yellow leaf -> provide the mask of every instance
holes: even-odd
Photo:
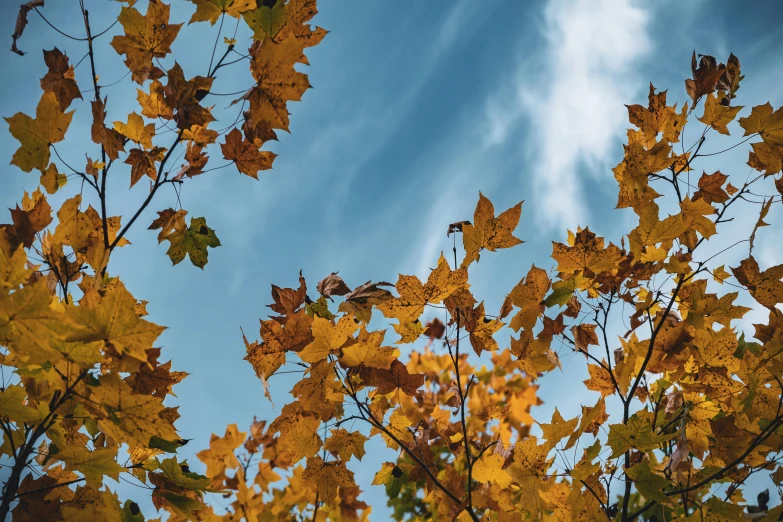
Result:
[[[396,360],[400,353],[399,350],[393,347],[381,347],[385,332],[383,330],[369,333],[362,327],[358,342],[343,349],[340,361],[348,366],[358,366],[362,365],[370,367],[388,369],[393,361]]]
[[[117,457],[118,447],[95,448],[91,451],[81,446],[70,444],[56,453],[56,458],[66,463],[66,468],[83,473],[88,485],[98,488],[103,484],[104,475],[119,481],[119,474],[126,469],[117,463]]]
[[[348,461],[353,455],[360,461],[365,454],[364,444],[368,440],[366,436],[359,432],[350,432],[344,429],[331,429],[331,436],[325,441],[324,448],[332,453],[337,455],[344,461]]]
[[[473,465],[473,478],[480,482],[487,483],[491,482],[502,488],[510,487],[512,479],[508,472],[502,469],[504,461],[502,455],[494,454],[486,454]]]
[[[4,391],[0,391],[0,416],[6,417],[21,426],[23,423],[31,425],[43,420],[44,416],[41,411],[23,403],[27,400],[27,393],[22,386],[7,386]]]
[[[13,137],[20,141],[21,145],[14,154],[11,163],[16,165],[24,171],[29,172],[33,169],[38,169],[43,172],[48,167],[50,156],[49,146],[63,140],[72,119],[73,111],[63,112],[54,93],[50,92],[44,92],[36,108],[36,118],[34,119],[22,113],[18,113],[11,117],[6,119],[9,125],[9,130]]]
[[[495,218],[494,213],[494,206],[483,194],[479,193],[479,201],[475,210],[473,223],[463,225],[462,230],[465,255],[461,266],[466,267],[474,261],[479,261],[480,251],[484,249],[491,251],[503,248],[510,248],[523,242],[512,234],[517,226],[521,215],[522,202],[508,209]]]
[[[314,340],[302,350],[299,355],[302,360],[309,363],[313,363],[327,358],[329,354],[338,349],[345,343],[349,336],[353,335],[359,327],[351,315],[343,315],[338,321],[336,325],[332,325],[330,321],[317,316],[313,318],[312,331]]]
[[[139,144],[146,149],[152,149],[152,139],[155,134],[155,123],[145,125],[142,116],[134,112],[128,115],[128,123],[126,124],[119,121],[114,121],[114,127],[116,131],[131,140]]]
[[[730,135],[726,125],[734,120],[739,111],[744,107],[736,106],[723,105],[718,97],[714,93],[709,93],[705,99],[704,112],[702,116],[698,118],[699,121],[714,128],[718,132],[725,135]],[[727,100],[724,95],[724,100]]]

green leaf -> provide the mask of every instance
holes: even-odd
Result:
[[[159,467],[165,477],[171,481],[177,486],[185,489],[197,491],[203,491],[208,488],[210,481],[207,477],[188,471],[183,471],[182,465],[178,462],[176,458],[172,457],[161,462]]]
[[[191,219],[190,226],[185,230],[179,230],[172,233],[165,238],[171,243],[167,253],[174,265],[182,261],[187,254],[190,258],[191,262],[196,266],[203,269],[208,261],[208,248],[214,248],[220,246],[220,242],[215,233],[215,231],[207,226],[205,218],[201,217]]]
[[[552,292],[545,300],[546,307],[563,306],[567,304],[576,289],[583,278],[581,272],[577,272],[568,279],[555,282],[552,286]]]
[[[44,418],[38,410],[22,403],[27,399],[27,394],[23,387],[19,386],[10,386],[0,393],[0,411],[3,417],[7,417],[18,424],[24,423],[33,424],[40,421]]]
[[[157,436],[151,436],[149,444],[149,448],[154,449],[159,449],[165,452],[170,453],[176,453],[177,449],[185,445],[189,442],[189,439],[181,439],[173,441],[169,441],[164,439]]]
[[[634,481],[634,485],[641,495],[648,500],[654,500],[660,503],[669,503],[670,499],[661,491],[665,488],[670,486],[671,484],[667,479],[660,475],[654,473],[651,469],[648,462],[642,461],[626,471],[626,474]]]
[[[634,449],[641,451],[651,450],[657,448],[660,444],[673,438],[678,434],[676,432],[668,435],[659,435],[652,433],[650,419],[639,417],[637,414],[629,418],[628,424],[616,424],[610,425],[609,437],[607,441],[613,452],[610,458],[616,458],[622,455],[627,451]]]

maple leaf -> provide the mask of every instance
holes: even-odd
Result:
[[[310,366],[305,378],[301,379],[291,390],[291,394],[299,400],[303,407],[310,411],[320,418],[326,419],[340,416],[342,412],[342,404],[344,400],[344,389],[341,381],[337,379],[337,375],[335,369],[336,363],[328,361],[318,361]]]
[[[291,0],[287,2],[276,2],[270,6],[268,1],[259,3],[254,9],[243,12],[242,16],[248,25],[254,32],[253,37],[257,40],[263,40],[268,37],[274,41],[279,42],[291,36],[300,41],[304,47],[316,46],[328,32],[318,26],[314,31],[308,22],[318,13],[316,6],[316,0]],[[302,62],[307,63],[303,56]]]
[[[200,105],[200,101],[209,93],[213,81],[211,77],[196,76],[189,80],[185,80],[183,70],[177,62],[167,73],[168,83],[163,90],[165,97],[165,103],[173,110],[173,118],[179,129],[189,129],[193,126],[206,127],[214,118],[211,114],[210,109]]]
[[[320,497],[329,502],[337,496],[338,488],[343,488],[348,487],[354,484],[353,477],[353,473],[346,468],[344,461],[336,461],[326,462],[320,457],[307,458],[307,465],[302,477],[314,486]]]
[[[422,284],[418,277],[407,275],[399,275],[398,280],[395,286],[400,296],[395,298],[386,300],[376,306],[386,317],[396,318],[402,323],[408,323],[416,321],[424,311],[424,307],[429,303],[440,303],[460,288],[465,286],[467,282],[467,271],[461,267],[453,272],[445,259],[441,254],[437,267],[431,271],[426,283]]]
[[[27,393],[22,386],[9,386],[0,392],[0,410],[3,416],[20,425],[24,423],[32,425],[36,422],[43,420],[46,415],[46,411],[41,409],[37,409],[24,402],[27,400]]]
[[[276,154],[268,151],[259,151],[257,146],[253,143],[244,139],[241,132],[235,128],[226,136],[226,142],[221,145],[221,149],[225,158],[234,162],[240,172],[258,180],[258,171],[271,169]]]
[[[269,431],[273,433],[280,432],[278,444],[281,450],[290,453],[294,462],[306,457],[311,457],[318,451],[323,443],[317,433],[320,421],[315,415],[305,409],[297,400],[285,406],[276,420],[270,424]]]
[[[170,6],[157,0],[151,0],[144,16],[132,6],[123,7],[118,18],[125,34],[116,36],[112,39],[111,44],[118,54],[126,55],[125,64],[132,73],[132,79],[141,85],[152,75],[157,74],[156,68],[153,64],[153,58],[163,58],[171,51],[170,47],[177,36],[182,24],[169,24]]]
[[[767,175],[772,175],[781,171],[783,160],[783,146],[773,145],[763,142],[758,142],[750,144],[753,150],[749,152],[749,158],[747,164],[753,168]]]
[[[48,194],[54,194],[67,183],[67,176],[58,172],[55,163],[50,163],[46,170],[42,172],[40,179],[40,183],[45,189]]]
[[[344,429],[331,429],[331,436],[325,441],[324,448],[344,461],[350,460],[351,456],[355,456],[360,461],[365,454],[365,444],[368,438],[358,431],[350,432]]]
[[[137,89],[137,99],[141,108],[141,114],[148,118],[155,119],[160,118],[170,120],[174,118],[174,109],[167,101],[163,84],[159,80],[155,79],[150,83],[149,90],[149,94],[140,89]]]
[[[473,464],[473,478],[478,481],[486,483],[490,482],[502,488],[506,488],[510,486],[512,481],[511,475],[502,468],[504,461],[502,456],[493,453],[484,456]]]
[[[606,397],[615,393],[616,389],[609,373],[605,368],[594,364],[588,364],[588,370],[590,377],[590,379],[584,381],[585,386],[590,390],[599,392],[602,398]]]
[[[107,374],[99,378],[99,386],[95,387],[90,396],[90,400],[104,408],[107,412],[98,421],[98,425],[102,431],[116,440],[128,441],[140,446],[149,447],[153,437],[171,441],[179,438],[171,423],[164,421],[162,415],[165,409],[162,398],[151,395],[134,394],[128,385],[121,380],[117,374]]]
[[[359,337],[356,342],[347,347],[343,348],[340,362],[351,367],[364,365],[368,367],[377,368],[388,369],[392,363],[400,354],[399,350],[393,347],[381,347],[385,331],[367,332],[363,325]]]
[[[81,195],[78,195],[64,202],[57,214],[59,222],[53,236],[53,242],[71,246],[75,252],[85,255],[82,259],[89,263],[95,268],[104,263],[107,250],[104,241],[103,227],[104,223],[101,217],[95,209],[89,206],[85,212],[80,211],[81,201]],[[106,224],[108,229],[106,233],[110,243],[114,241],[120,228],[120,217],[107,217]],[[130,243],[123,237],[116,246],[123,246]]]
[[[104,476],[112,477],[116,482],[120,479],[118,474],[126,470],[116,462],[118,447],[111,448],[107,447],[90,450],[74,445],[70,445],[59,450],[57,454],[56,458],[66,463],[66,469],[72,469],[78,471],[83,474],[88,485],[99,487],[102,485]]]
[[[189,142],[187,145],[185,156],[187,163],[183,164],[181,169],[172,180],[178,180],[185,176],[191,177],[204,173],[203,169],[208,161],[209,158],[203,148],[193,142]]]
[[[51,92],[55,95],[59,103],[61,112],[65,112],[73,100],[77,98],[81,99],[82,96],[74,78],[74,67],[69,65],[67,56],[55,47],[50,51],[43,50],[45,62],[49,70],[41,80],[41,87],[44,91]]]
[[[676,432],[669,434],[656,434],[651,431],[651,425],[649,419],[643,416],[637,414],[630,417],[627,424],[613,424],[609,426],[609,433],[607,442],[613,451],[610,458],[617,458],[627,451],[634,449],[641,451],[645,451],[654,449],[664,442],[670,440],[676,436]]]
[[[142,117],[133,111],[128,116],[128,123],[126,124],[119,121],[114,121],[114,129],[127,138],[139,144],[146,149],[152,149],[152,139],[155,134],[155,123],[145,124]]]
[[[337,272],[334,272],[319,282],[316,287],[317,291],[323,296],[330,299],[332,295],[343,296],[350,293],[351,289],[346,285],[342,278],[337,275]]]
[[[13,137],[20,141],[20,146],[14,154],[11,163],[28,172],[35,168],[44,171],[49,163],[50,154],[49,146],[63,140],[72,119],[73,111],[67,112],[62,111],[58,100],[54,93],[44,92],[36,108],[36,119],[19,112],[10,118],[5,118],[9,125],[9,131]]]
[[[703,198],[707,203],[723,203],[729,200],[729,194],[723,189],[723,185],[729,177],[717,171],[712,174],[703,173],[698,182],[699,191],[698,189],[691,200],[696,201]]]
[[[67,313],[77,326],[69,336],[68,340],[84,342],[103,341],[107,350],[119,357],[126,355],[142,362],[147,362],[147,351],[165,328],[159,326],[138,317],[135,311],[136,301],[122,284],[118,282],[106,290],[103,297],[94,290],[84,297],[82,306],[68,308]]]
[[[314,317],[312,326],[313,340],[310,344],[303,349],[299,354],[303,361],[313,363],[327,358],[328,355],[338,349],[347,341],[348,337],[355,333],[359,326],[350,315],[343,315],[338,321],[336,325],[332,325],[331,321],[318,317]]]
[[[720,284],[723,284],[724,281],[730,277],[730,275],[725,269],[723,264],[721,266],[711,271],[713,276],[714,280]]]
[[[595,332],[596,324],[587,324],[583,323],[578,325],[573,326],[571,330],[573,337],[575,349],[587,353],[589,345],[599,345],[598,337]]]
[[[5,228],[10,240],[12,244],[22,244],[26,248],[30,248],[37,234],[42,231],[52,222],[51,209],[45,197],[39,188],[33,194],[31,198],[25,191],[22,201],[22,205],[21,209],[18,204],[16,208],[11,210],[13,226],[5,225],[0,225],[0,229]]]
[[[500,330],[505,324],[495,319],[490,319],[485,316],[483,301],[475,309],[468,313],[465,322],[465,328],[470,334],[469,338],[472,346],[476,354],[480,356],[482,351],[495,351],[498,347],[498,343],[493,339],[493,334]]]
[[[215,434],[211,435],[210,440],[209,449],[197,453],[197,457],[207,466],[206,475],[210,480],[223,474],[228,469],[238,467],[239,463],[233,451],[241,446],[245,439],[246,433],[240,432],[236,424],[232,424],[227,427],[224,437],[220,437]]]
[[[752,256],[741,262],[739,266],[731,269],[738,282],[746,287],[755,300],[760,304],[770,309],[775,308],[779,303],[783,303],[783,265],[778,265],[761,272],[758,264]]]
[[[651,173],[655,173],[668,168],[674,164],[677,158],[671,156],[672,149],[670,145],[664,141],[660,141],[648,150],[641,143],[630,143],[624,146],[624,159],[612,170],[619,185],[617,208],[640,208],[660,196],[649,184],[649,177]]]
[[[691,231],[700,233],[705,238],[709,238],[717,233],[715,222],[705,217],[716,213],[713,207],[704,199],[693,201],[687,195],[680,204],[682,220],[687,229]]]
[[[605,401],[603,397],[600,397],[595,406],[591,407],[582,406],[582,413],[579,422],[578,428],[571,433],[564,449],[568,449],[573,447],[583,433],[591,433],[596,437],[600,427],[609,417],[606,411]]]
[[[732,121],[743,107],[737,106],[732,107],[722,103],[723,100],[709,92],[705,101],[704,112],[702,116],[698,118],[699,121],[713,128],[718,132],[725,135],[730,135],[726,125]]]
[[[629,121],[640,129],[645,138],[644,146],[650,148],[656,144],[658,134],[663,133],[664,139],[670,142],[678,141],[679,134],[685,123],[685,117],[676,115],[675,107],[668,107],[666,103],[667,91],[656,93],[655,88],[651,82],[648,98],[648,108],[637,104],[627,106],[629,117]],[[683,106],[683,113],[687,112],[687,106]]]
[[[783,107],[779,108],[773,112],[772,106],[768,103],[753,107],[751,113],[748,117],[740,118],[739,123],[741,127],[745,130],[744,137],[758,133],[762,138],[766,144],[774,146],[783,146]]]
[[[189,0],[196,5],[196,10],[190,19],[189,24],[194,22],[209,21],[213,26],[221,16],[225,14],[234,18],[239,18],[245,12],[256,8],[256,0]]]
[[[518,359],[517,363],[519,364],[521,370],[531,376],[535,376],[552,370],[557,365],[553,363],[549,342],[539,339],[534,339],[531,331],[527,330],[523,330],[520,334],[519,340],[511,337],[510,341],[511,345],[510,350]]]
[[[145,175],[154,181],[157,179],[157,169],[154,163],[163,159],[167,149],[160,147],[154,147],[148,151],[137,148],[131,149],[124,163],[131,165],[131,174],[130,187],[134,185]]]
[[[516,331],[522,328],[529,329],[534,326],[539,316],[545,311],[544,298],[551,284],[549,278],[544,270],[538,268],[533,264],[530,270],[524,280],[520,281],[512,290],[508,296],[512,304],[520,309],[515,315],[510,324],[511,328]]]
[[[693,78],[685,80],[686,90],[688,94],[694,102],[705,94],[711,93],[716,89],[718,82],[723,75],[725,70],[725,64],[718,64],[714,57],[707,55],[700,55],[697,63],[697,54],[693,51],[691,69],[692,67]]]
[[[119,158],[119,152],[124,152],[124,137],[114,129],[106,127],[104,123],[106,115],[106,111],[105,107],[107,99],[102,100],[96,100],[91,102],[93,121],[91,128],[91,135],[93,142],[102,145],[102,146],[110,160],[115,160]]]
[[[217,131],[209,129],[203,126],[194,125],[189,129],[183,130],[182,139],[185,141],[191,141],[197,145],[203,147],[210,144],[215,143],[219,135]]]
[[[480,192],[478,202],[474,214],[473,224],[466,224],[462,226],[463,244],[466,254],[460,267],[467,267],[471,262],[479,260],[481,250],[485,249],[491,251],[502,248],[508,248],[522,243],[523,241],[513,236],[513,230],[517,227],[521,213],[522,202],[508,209],[495,218],[493,204]]]
[[[654,472],[646,461],[642,461],[627,470],[628,477],[632,479],[635,486],[645,499],[653,500],[665,504],[671,503],[670,498],[663,493],[664,488],[671,486],[671,482],[661,475]]]
[[[168,394],[174,395],[172,391],[172,386],[178,383],[189,374],[185,372],[171,371],[171,361],[167,362],[163,364],[159,364],[157,360],[160,354],[160,348],[147,349],[147,364],[141,364],[138,371],[128,376],[125,380],[131,387],[134,392],[143,394],[156,395],[164,397]]]
[[[561,439],[572,434],[580,420],[576,418],[566,421],[562,417],[557,408],[555,408],[550,424],[539,424],[543,433],[543,438],[547,441],[544,447],[548,450],[555,447]]]
[[[262,383],[266,383],[269,377],[275,373],[285,362],[285,349],[278,343],[249,343],[243,333],[243,339],[245,343],[247,354],[244,359],[251,363],[257,375],[262,381]]]
[[[278,43],[268,39],[262,42],[256,40],[249,51],[251,58],[251,72],[256,83],[252,89],[239,100],[247,100],[249,107],[246,117],[245,134],[250,139],[249,134],[260,135],[258,130],[248,134],[247,129],[256,129],[261,126],[260,137],[262,141],[272,138],[271,129],[289,130],[289,115],[286,105],[288,101],[300,101],[302,95],[310,86],[307,76],[295,70],[294,66],[302,55],[303,43],[292,35]]]
[[[681,214],[669,216],[662,220],[659,217],[659,210],[658,205],[651,203],[642,209],[639,215],[639,225],[628,235],[631,252],[645,261],[661,261],[667,257],[667,253],[675,239],[685,232],[688,228]],[[649,250],[648,247],[657,247]],[[657,248],[660,243],[661,247]]]
[[[378,394],[384,395],[399,389],[404,393],[411,396],[415,395],[418,388],[424,384],[424,374],[410,374],[406,366],[398,360],[394,360],[389,369],[382,369],[362,367],[360,371],[360,376],[365,385],[375,387]]]
[[[604,248],[604,238],[598,236],[588,228],[577,231],[576,237],[569,233],[569,245],[553,242],[552,258],[558,263],[558,271],[564,274],[571,274],[577,271],[582,271],[588,274],[596,274],[616,268],[622,258],[621,250],[611,243]]]
[[[380,304],[385,301],[394,297],[391,292],[381,287],[386,286],[391,287],[395,286],[386,282],[373,283],[369,281],[364,284],[357,287],[345,296],[345,301],[339,305],[338,310],[345,313],[351,314],[361,321],[367,323],[371,320],[372,307]]]
[[[221,245],[213,229],[207,226],[205,217],[191,218],[190,224],[187,229],[179,230],[175,230],[166,236],[166,240],[171,243],[166,253],[175,265],[181,262],[187,254],[192,264],[202,269],[208,263],[208,248],[215,248]]]

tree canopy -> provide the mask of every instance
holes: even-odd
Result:
[[[109,42],[138,88],[138,108],[110,124],[106,119],[113,105],[102,93],[93,50],[104,43],[82,1],[83,41],[91,69],[88,90],[78,85],[70,58],[56,48],[43,52],[47,69],[34,117],[21,112],[5,119],[19,146],[10,162],[24,172],[40,174],[40,186],[11,210],[11,223],[0,225],[0,427],[3,433],[0,460],[5,469],[0,519],[11,513],[14,521],[146,520],[134,499],[121,499],[111,485],[125,475],[142,484],[163,518],[172,521],[369,520],[372,511],[352,470],[358,461],[369,462],[365,443],[376,438],[397,453],[396,460],[377,464],[372,485],[384,487],[396,520],[500,521],[683,520],[696,521],[781,520],[783,507],[765,491],[749,499],[742,492],[754,474],[779,490],[783,477],[783,265],[762,267],[753,255],[757,242],[772,241],[768,213],[783,197],[783,107],[737,105],[742,77],[739,58],[731,54],[725,63],[694,52],[684,105],[667,104],[667,93],[650,85],[648,105],[627,105],[630,127],[616,168],[617,211],[634,217],[624,234],[610,241],[587,227],[568,232],[566,243],[553,242],[551,258],[522,271],[497,310],[489,310],[468,277],[478,262],[492,263],[499,250],[525,248],[517,230],[523,202],[500,211],[480,192],[472,218],[444,225],[444,250],[425,279],[401,273],[393,284],[379,279],[356,285],[334,272],[309,284],[302,272],[292,287],[271,286],[270,316],[261,319],[258,336],[245,336],[246,358],[268,393],[281,372],[296,373],[298,379],[276,418],[215,428],[209,446],[196,453],[207,473],[198,475],[176,451],[189,441],[178,429],[173,387],[185,377],[155,344],[164,329],[147,318],[146,301],[136,299],[110,267],[114,250],[130,247],[126,235],[150,207],[158,214],[149,224],[174,265],[186,259],[202,269],[221,240],[203,217],[190,217],[182,207],[157,209],[155,196],[224,166],[256,179],[276,158],[264,145],[289,127],[288,102],[300,100],[308,87],[306,48],[319,44],[327,32],[313,25],[316,0],[197,0],[190,21],[172,21],[167,3],[149,0],[145,10],[132,0],[117,8],[122,32]],[[572,396],[582,413],[569,420],[556,407],[551,418],[536,418],[540,387],[569,378],[559,361],[562,353],[576,353],[590,375]],[[220,24],[207,76],[189,76],[171,55],[172,42],[184,31],[208,31]],[[221,68],[248,64],[253,86],[235,96],[236,119],[218,123],[207,100]],[[131,216],[112,216],[108,174],[150,186]],[[748,146],[747,164],[699,174],[699,159]],[[11,49],[21,55],[31,11],[46,19],[42,0],[21,5]],[[219,39],[224,22],[248,26],[254,40],[245,54],[233,38]],[[57,150],[66,141],[86,154],[85,166],[66,165]],[[741,237],[724,232],[728,221],[750,212],[757,216]],[[93,120],[88,135],[69,129],[75,110],[89,110]],[[728,149],[706,152],[714,135],[742,134]],[[740,321],[752,310],[763,311],[768,320],[747,330]],[[721,256],[736,249],[748,252],[736,267],[721,262]],[[46,196],[70,189],[69,197],[53,210]],[[206,167],[214,153],[229,163]]]

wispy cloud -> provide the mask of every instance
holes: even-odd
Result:
[[[542,225],[549,227],[573,226],[586,221],[588,214],[579,177],[580,168],[604,167],[611,146],[624,130],[628,117],[622,102],[632,99],[642,83],[636,68],[637,60],[651,50],[651,44],[647,32],[651,15],[630,0],[598,0],[587,2],[576,0],[549,0],[544,12],[543,34],[546,42],[541,60],[528,60],[521,63],[513,90],[505,92],[507,100],[492,99],[487,103],[486,114],[488,124],[487,143],[491,145],[506,141],[510,127],[522,117],[530,120],[527,142],[534,165],[532,171]]]

